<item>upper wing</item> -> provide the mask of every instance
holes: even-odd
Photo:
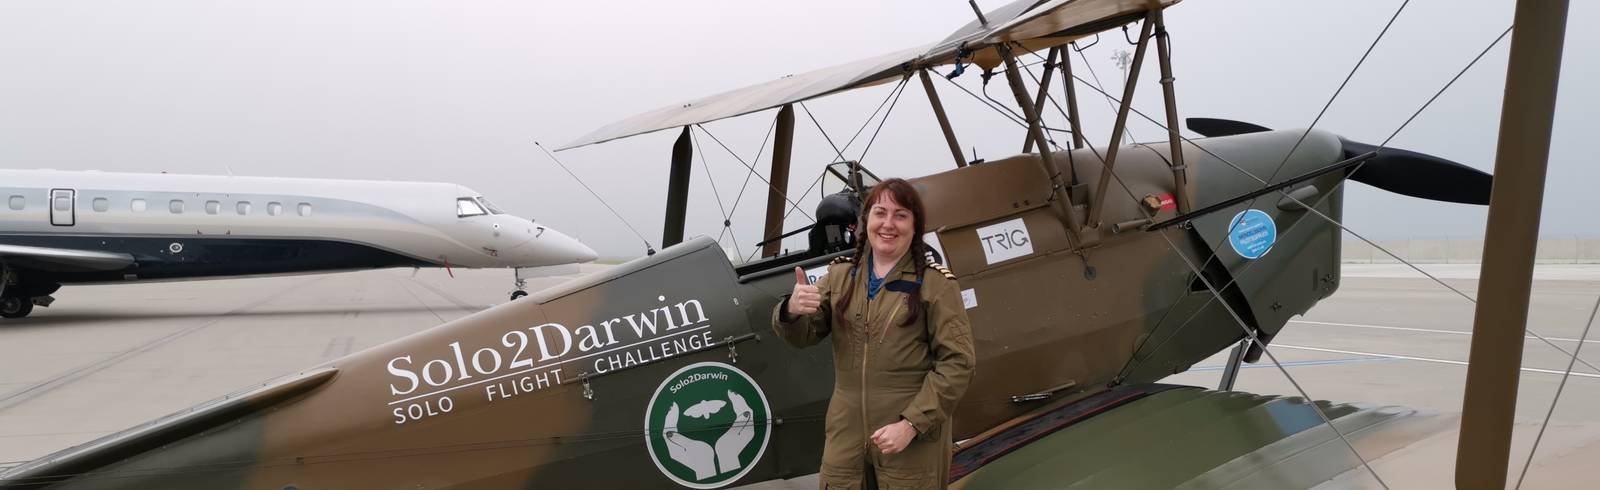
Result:
[[[952,63],[958,56],[984,67],[994,67],[1001,62],[994,46],[1004,43],[1019,43],[1026,49],[1036,49],[1058,45],[1140,18],[1151,10],[1167,8],[1180,0],[1017,0],[985,14],[987,26],[974,20],[938,42],[821,69],[657,109],[605,126],[560,147],[558,151],[664,129],[707,122],[773,108],[841,91],[879,84],[904,76],[914,69]]]
[[[62,272],[73,271],[100,271],[117,270],[133,265],[135,261],[132,255],[124,253],[116,253],[99,251],[0,244],[0,262],[8,265],[31,269]]]

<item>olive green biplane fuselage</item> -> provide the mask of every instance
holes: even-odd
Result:
[[[815,268],[848,251],[804,250],[735,267],[711,239],[699,238],[494,308],[16,467],[0,479],[0,489],[58,484],[61,488],[587,488],[722,487],[814,473],[822,444],[822,419],[832,390],[829,347],[792,348],[771,334],[770,311],[793,286],[793,267]],[[1244,338],[1246,326],[1266,338],[1338,288],[1339,229],[1314,213],[1340,219],[1343,171],[1331,172],[1288,188],[1298,201],[1273,193],[1157,231],[1107,226],[1070,229],[1064,214],[1085,215],[1086,204],[1059,199],[1047,172],[1071,173],[1091,195],[1105,191],[1104,223],[1157,222],[1174,217],[1168,146],[1155,144],[1124,147],[1111,188],[1094,189],[1102,164],[1094,149],[1055,152],[1051,170],[1034,153],[913,178],[927,205],[928,225],[965,293],[979,356],[977,374],[955,416],[956,437],[970,447],[1040,411],[1179,372]],[[1324,132],[1278,131],[1206,139],[1206,152],[1185,146],[1198,209],[1261,187],[1243,174],[1299,176],[1346,158],[1339,138]],[[1276,238],[1247,258],[1229,241],[1230,223],[1248,208],[1269,216]],[[743,375],[759,389],[734,388]]]

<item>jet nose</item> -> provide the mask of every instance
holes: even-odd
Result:
[[[547,228],[543,236],[539,239],[549,251],[549,256],[553,259],[552,263],[559,264],[592,262],[598,258],[598,254],[591,248],[579,241],[555,230]]]

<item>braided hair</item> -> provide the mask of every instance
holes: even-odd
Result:
[[[906,253],[913,257],[916,279],[919,286],[923,281],[926,267],[917,262],[917,257],[926,256],[928,248],[923,239],[926,221],[925,212],[919,193],[908,181],[897,177],[882,181],[874,186],[866,199],[862,202],[855,239],[855,248],[846,286],[843,293],[833,305],[835,328],[842,328],[845,324],[843,312],[850,303],[857,283],[861,280],[855,269],[866,263],[866,255],[870,250],[868,221],[873,205],[883,199],[888,199],[910,210],[913,215],[913,227],[910,247]],[[923,312],[922,291],[920,287],[912,290],[908,299],[908,314],[901,326],[908,326],[916,322]]]

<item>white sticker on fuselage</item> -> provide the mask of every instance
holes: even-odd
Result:
[[[1033,254],[1033,249],[1030,235],[1022,218],[1017,218],[989,226],[978,228],[976,232],[987,261],[989,265]]]
[[[977,306],[977,301],[974,289],[966,289],[961,291],[961,297],[965,309],[971,309]]]
[[[821,278],[827,274],[829,266],[827,263],[823,265],[805,270],[805,273],[807,277],[808,284],[815,284],[820,281]]]

